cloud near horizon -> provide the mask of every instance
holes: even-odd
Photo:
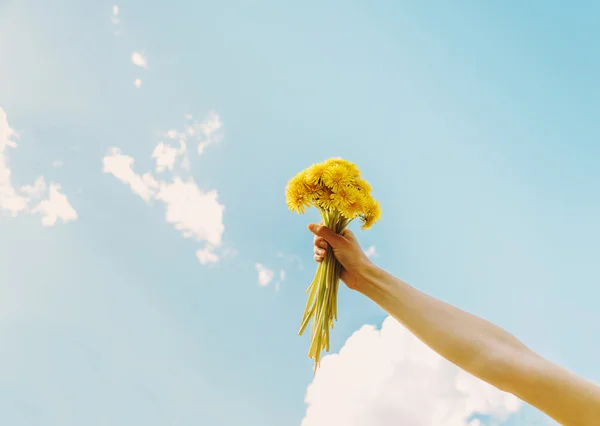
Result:
[[[338,353],[325,356],[312,382],[308,387],[305,400],[308,406],[301,426],[328,426],[336,424],[348,426],[395,426],[399,425],[422,426],[442,425],[447,426],[479,426],[478,416],[488,416],[491,425],[501,424],[512,414],[520,410],[522,403],[519,399],[492,386],[459,369],[433,351],[419,340],[393,318],[387,316],[380,329],[370,325],[364,325],[349,338]]]

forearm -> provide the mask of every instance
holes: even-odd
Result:
[[[505,369],[504,357],[509,358],[522,351],[528,351],[527,347],[512,335],[491,323],[423,293],[371,263],[363,269],[359,291],[369,297],[433,350],[462,369],[501,389],[505,387],[505,381],[508,373]]]

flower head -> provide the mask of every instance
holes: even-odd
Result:
[[[376,222],[381,218],[381,210],[379,202],[371,198],[367,202],[364,210],[364,214],[361,217],[363,224],[361,228],[365,230],[368,229]]]
[[[332,158],[328,160],[324,163],[326,166],[339,165],[346,169],[349,175],[353,179],[358,179],[361,173],[357,166],[353,163],[349,161],[336,157],[338,158]]]
[[[321,184],[323,176],[327,169],[327,165],[324,163],[317,163],[306,169],[306,178],[309,183],[316,184]]]
[[[326,168],[322,178],[324,184],[335,192],[341,191],[344,186],[351,184],[351,176],[347,168],[342,165],[338,164],[332,164]]]
[[[290,180],[286,188],[286,202],[289,209],[298,213],[304,213],[306,207],[310,206],[310,199],[306,184],[305,183],[305,171],[299,173]]]
[[[372,189],[368,182],[360,177],[361,173],[355,164],[340,158],[332,158],[320,163],[314,164],[296,175],[288,183],[286,190],[286,199],[289,210],[304,214],[306,207],[313,205],[324,211],[338,211],[343,218],[350,219],[360,218],[363,222],[363,229],[367,229],[380,218],[381,212],[379,205],[371,196]]]

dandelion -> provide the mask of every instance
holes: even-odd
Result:
[[[369,229],[381,216],[380,203],[372,198],[370,185],[361,178],[361,172],[355,164],[339,158],[333,158],[321,163],[315,164],[299,173],[288,182],[286,189],[286,201],[289,209],[301,214],[305,212],[307,207],[314,206],[319,209],[323,224],[339,234],[355,219],[359,218],[362,223],[362,229]],[[314,279],[306,291],[309,295],[299,332],[301,336],[312,319],[311,341],[308,356],[315,361],[315,372],[319,365],[323,351],[329,351],[329,341],[330,331],[334,326],[334,322],[337,318],[337,294],[342,267],[335,257],[329,245],[324,260],[319,264]]]

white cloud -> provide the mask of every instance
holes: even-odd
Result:
[[[366,324],[349,338],[339,353],[325,356],[306,394],[307,411],[300,426],[328,426],[335,424],[350,426],[393,426],[400,425],[423,426],[475,426],[478,422],[469,420],[475,414],[490,416],[492,421],[501,422],[521,408],[521,401],[460,370],[427,347],[394,319],[388,316],[380,330]]]
[[[47,187],[44,177],[40,176],[36,180],[33,185],[25,185],[20,188],[21,192],[27,194],[28,198],[32,198],[37,199],[46,191]]]
[[[277,282],[276,280],[274,287],[276,292],[278,292],[280,290],[282,282],[285,281],[286,274],[284,269],[280,269],[279,274],[279,278]]]
[[[223,124],[219,115],[212,111],[205,119],[205,120],[188,128],[188,132],[192,135],[196,134],[199,140],[198,150],[198,154],[202,154],[207,146],[219,142],[222,138],[222,128]]]
[[[8,165],[8,159],[6,153],[7,148],[16,148],[16,144],[13,140],[19,136],[14,130],[10,128],[8,122],[6,114],[0,107],[0,209],[7,210],[14,216],[27,208],[27,199],[19,194],[18,194],[11,181],[11,171]]]
[[[155,159],[156,165],[156,171],[161,172],[167,169],[172,171],[175,165],[176,161],[179,157],[184,157],[184,161],[187,152],[185,140],[181,140],[179,148],[171,147],[173,146],[161,142],[156,146],[151,156]],[[186,163],[184,166],[189,167]]]
[[[130,186],[131,190],[146,201],[155,199],[164,203],[166,207],[166,221],[170,223],[187,238],[192,237],[200,241],[206,241],[214,246],[219,246],[224,231],[223,218],[224,206],[218,202],[218,192],[213,190],[205,192],[200,189],[191,177],[185,181],[178,177],[173,178],[171,183],[156,180],[150,173],[139,175],[133,171],[134,158],[121,154],[119,148],[112,148],[109,153],[103,160],[104,167],[103,171],[113,175],[122,182]]]
[[[50,183],[49,190],[49,198],[42,201],[33,208],[32,213],[42,213],[42,222],[43,226],[54,226],[57,222],[59,218],[65,223],[76,220],[78,216],[76,212],[69,202],[66,196],[60,193],[60,185],[54,183]]]
[[[57,168],[61,168],[64,164],[64,162],[60,160],[56,160],[52,162],[52,167]]]
[[[119,16],[119,6],[117,5],[113,5],[112,10],[111,22],[115,25],[115,26],[119,24],[120,20]],[[115,32],[115,35],[118,35],[118,32]]]
[[[131,56],[131,60],[134,65],[144,68],[148,68],[146,56],[141,52],[134,51]]]
[[[223,123],[221,118],[216,112],[212,111],[202,121],[194,120],[192,114],[185,114],[185,118],[187,122],[183,128],[173,128],[168,130],[164,135],[165,138],[175,140],[182,142],[197,143],[197,150],[199,155],[203,154],[206,147],[219,142],[223,139]]]
[[[371,258],[379,256],[374,245],[372,245],[369,247],[364,251],[367,257]]]
[[[5,111],[0,108],[0,210],[8,210],[13,217],[19,213],[42,214],[42,226],[54,226],[59,218],[65,223],[77,219],[77,214],[65,195],[60,193],[60,185],[52,182],[48,186],[43,176],[38,177],[32,185],[24,185],[18,191],[13,185],[11,179],[11,171],[8,166],[8,160],[5,152],[7,148],[16,148],[17,146],[13,139],[19,136],[10,128]],[[31,208],[30,203],[46,196],[50,197],[39,202],[35,207]]]
[[[142,80],[138,78],[134,81],[134,85],[136,88],[140,88],[142,85]]]
[[[224,230],[223,217],[224,206],[219,203],[217,191],[203,192],[190,177],[186,182],[175,176],[172,183],[168,184],[163,182],[160,183],[160,189],[155,198],[166,204],[166,220],[182,233],[186,238],[193,237],[200,241],[205,241],[219,247]]]
[[[196,255],[201,264],[204,265],[211,263],[215,263],[219,261],[219,256],[209,250],[211,249],[207,247],[206,249],[196,251]]]
[[[164,142],[159,142],[153,151],[152,156],[156,163],[156,172],[171,172],[171,181],[157,180],[150,172],[142,175],[135,172],[133,168],[135,161],[132,157],[122,154],[118,148],[111,148],[103,160],[103,172],[111,174],[131,188],[131,190],[147,202],[154,200],[162,202],[166,209],[165,220],[173,225],[185,237],[207,242],[209,247],[196,251],[196,255],[201,264],[216,263],[221,257],[213,252],[222,244],[222,236],[224,232],[224,226],[223,219],[224,207],[218,200],[218,192],[214,190],[203,191],[192,178],[183,179],[177,175],[181,169],[187,170],[190,166],[187,150],[186,135],[173,129],[168,131],[165,136],[170,139],[180,138],[178,149]],[[224,250],[223,256],[232,256],[236,254],[230,250]]]
[[[264,287],[268,285],[273,279],[275,274],[273,273],[275,272],[258,263],[257,262],[255,266],[258,273],[258,280],[259,286]]]
[[[129,156],[121,154],[120,148],[111,148],[108,155],[103,158],[103,172],[112,174],[122,182],[130,186],[131,190],[147,202],[151,200],[159,186],[158,182],[148,173],[142,176],[133,171],[133,167],[135,160]]]

